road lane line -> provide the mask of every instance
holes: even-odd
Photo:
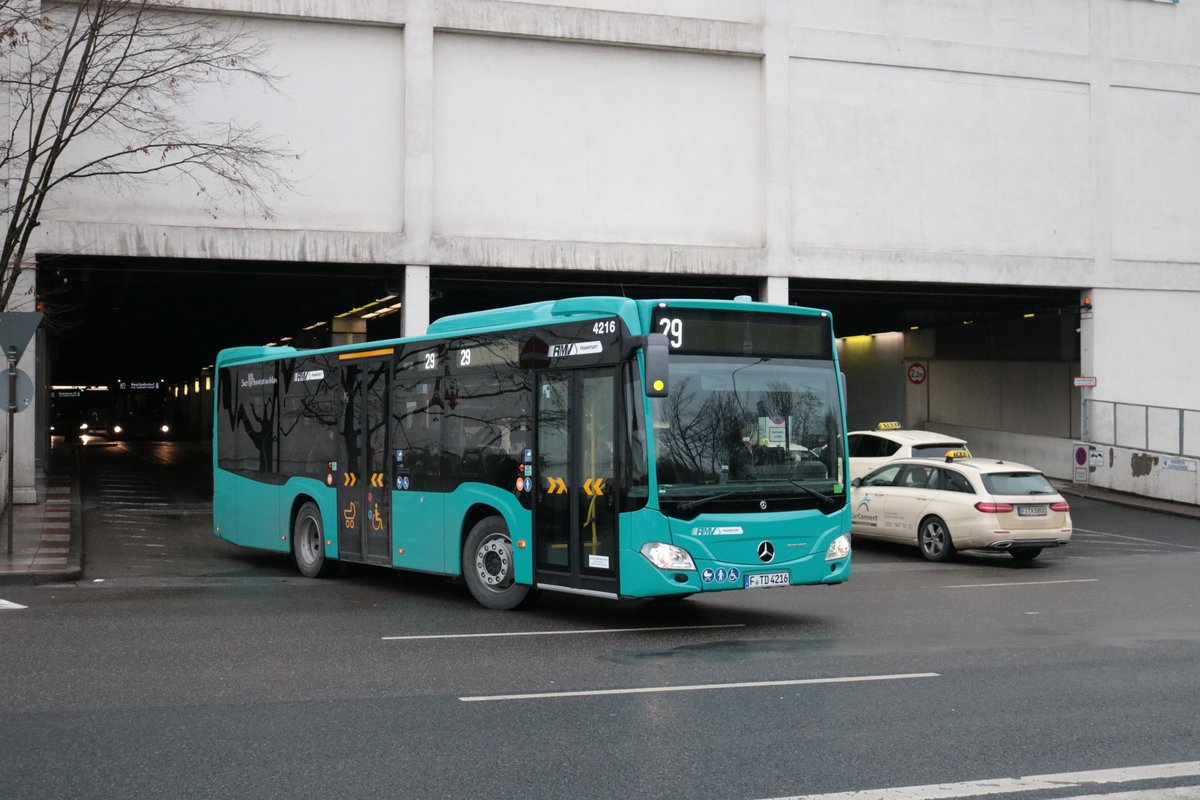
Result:
[[[1126,539],[1131,541],[1192,550],[1200,550],[1200,547],[1196,547],[1168,542],[1112,533],[1079,528],[1075,528],[1074,532],[1080,532],[1099,536]]]
[[[602,634],[633,632],[646,632],[732,628],[747,627],[744,623],[732,624],[679,626],[580,630],[496,632],[467,634],[420,635],[400,636],[385,636],[380,639],[384,641],[425,640],[434,639],[454,639],[504,637]]]
[[[25,609],[28,607],[11,601],[0,599],[0,610],[18,610]]]
[[[1100,579],[1074,579],[1070,580],[1061,580],[1018,582],[1008,582],[946,585],[942,588],[975,588],[998,587],[1019,586],[1042,585],[1065,584],[1075,583],[1098,582]]]
[[[1041,775],[918,786],[901,787],[822,794],[779,797],[770,800],[939,800],[1033,791],[1071,789],[1095,785],[1196,776],[1200,774],[1200,762],[1180,762],[1175,763],[1103,770]]]
[[[933,677],[941,677],[937,672],[903,674],[860,676],[732,683],[645,687],[615,689],[551,692],[482,696],[459,696],[459,700],[465,702],[477,702],[599,696],[701,691],[727,689],[851,683],[904,680]]]

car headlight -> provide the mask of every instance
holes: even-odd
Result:
[[[640,553],[659,569],[668,570],[689,570],[694,571],[696,567],[692,558],[688,552],[678,547],[660,542],[652,542],[642,545]]]
[[[122,433],[123,429],[121,425],[115,425],[113,429],[114,433],[118,434]]]
[[[846,557],[850,554],[851,548],[850,538],[846,535],[840,535],[828,546],[824,560],[829,561],[841,559]]]
[[[169,425],[163,424],[160,429],[163,434],[167,433],[171,430],[170,429]]]

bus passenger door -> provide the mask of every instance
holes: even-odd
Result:
[[[343,377],[345,405],[339,436],[339,469],[335,474],[338,496],[338,525],[339,559],[369,563],[390,564],[390,480],[387,473],[388,451],[387,433],[390,360],[375,359],[346,362],[354,354],[343,354]]]
[[[541,372],[537,388],[537,418],[536,467],[533,517],[536,583],[542,586],[554,586],[615,596],[618,592],[616,476],[614,451],[615,411],[619,402],[614,368]]]

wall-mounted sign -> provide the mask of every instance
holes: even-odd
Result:
[[[927,369],[926,365],[920,362],[914,362],[908,366],[907,375],[909,382],[915,384],[921,384],[927,379]]]
[[[1099,380],[1094,376],[1075,376],[1073,379],[1073,384],[1074,388],[1093,388],[1097,386]]]

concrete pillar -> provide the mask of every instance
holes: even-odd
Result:
[[[1079,341],[1080,376],[1097,376],[1095,352],[1096,329],[1092,309],[1088,306],[1084,306],[1085,301],[1090,304],[1096,297],[1097,291],[1085,288],[1080,295],[1081,310],[1078,335]],[[1087,411],[1087,400],[1092,399],[1097,388],[1081,388],[1079,400],[1079,436],[1084,441],[1090,441],[1095,432],[1090,429]]]
[[[793,273],[791,231],[792,225],[790,151],[791,82],[790,77],[791,12],[792,0],[766,0],[764,32],[764,57],[763,62],[765,151],[766,217],[765,226],[768,275],[785,276]],[[770,289],[763,291],[764,299],[786,305],[786,278],[767,278],[767,282],[784,281],[783,299],[777,299]]]
[[[13,420],[14,430],[12,443],[5,442],[6,459],[11,452],[13,459],[13,501],[17,504],[37,503],[36,480],[37,475],[36,462],[37,419],[44,394],[38,388],[39,363],[41,359],[40,339],[35,331],[16,366],[34,382],[33,398],[31,405],[15,415]],[[36,310],[36,268],[32,262],[25,262],[6,312],[32,312]],[[7,414],[4,410],[0,415],[3,429],[0,438],[5,438],[7,433]],[[7,487],[7,463],[0,470],[0,481]],[[0,356],[6,372],[8,362]]]
[[[429,264],[433,229],[433,137],[434,0],[408,0],[406,5],[404,90],[405,94],[405,238],[410,246],[407,252],[415,259]],[[410,265],[406,266],[401,311],[402,336],[424,336],[430,321],[430,267]]]
[[[789,302],[789,281],[787,277],[772,276],[761,279],[759,294],[759,299],[764,302],[786,306]]]
[[[434,178],[433,155],[433,80],[434,0],[408,0],[406,6],[407,18],[404,29],[404,92],[405,114],[404,207],[403,227],[409,259],[418,263],[430,263],[433,226],[433,194]]]
[[[430,267],[409,265],[405,269],[405,276],[403,294],[403,304],[401,308],[402,322],[402,335],[408,337],[425,335],[430,322]]]

